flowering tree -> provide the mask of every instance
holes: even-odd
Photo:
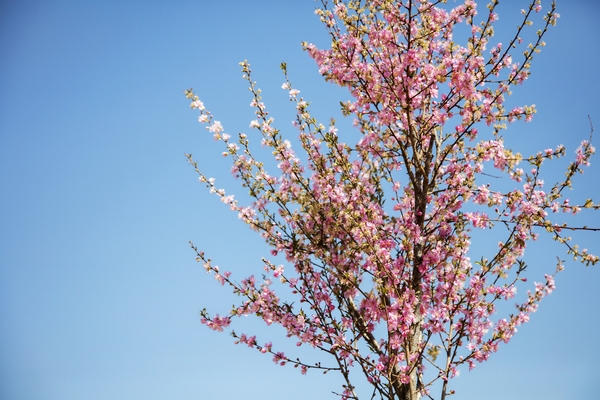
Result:
[[[297,154],[272,123],[246,61],[240,64],[253,96],[251,104],[257,117],[249,125],[258,132],[278,163],[278,172],[270,172],[252,153],[248,136],[241,134],[234,141],[191,90],[185,93],[209,130],[225,147],[223,155],[231,157],[233,172],[254,201],[244,207],[200,171],[192,156],[188,155],[202,182],[272,246],[272,256],[285,255],[287,267],[263,258],[263,280],[251,276],[238,280],[220,269],[192,245],[207,271],[243,299],[224,316],[201,311],[203,324],[221,332],[237,317],[255,314],[268,325],[279,324],[301,345],[308,345],[328,353],[331,364],[311,363],[289,356],[247,334],[232,333],[237,342],[273,355],[273,362],[298,366],[304,375],[309,369],[338,370],[345,382],[340,396],[344,399],[357,399],[354,381],[362,374],[374,390],[372,398],[395,399],[444,398],[452,393],[447,384],[464,363],[470,368],[484,361],[512,336],[537,308],[540,300],[554,289],[554,274],[562,269],[563,260],[537,284],[527,284],[524,252],[528,242],[545,233],[565,246],[567,254],[589,266],[599,259],[571,242],[563,233],[569,229],[584,229],[557,222],[551,215],[579,214],[583,207],[597,210],[599,206],[590,199],[580,206],[571,205],[563,194],[594,153],[590,141],[583,141],[563,179],[545,189],[541,173],[544,162],[566,155],[562,146],[526,157],[505,147],[502,134],[507,122],[532,119],[535,106],[504,107],[511,88],[527,80],[532,59],[544,44],[542,37],[557,19],[554,2],[546,13],[538,0],[522,11],[522,22],[509,44],[492,43],[497,2],[493,0],[483,12],[470,0],[449,8],[444,1],[412,0],[322,0],[322,7],[316,11],[332,39],[331,49],[318,49],[312,44],[303,44],[326,80],[348,88],[353,100],[341,104],[343,114],[352,118],[361,135],[357,143],[346,143],[333,121],[326,127],[311,117],[309,106],[289,80],[284,63],[284,87],[297,110],[295,122],[302,152]],[[472,235],[486,231],[501,239],[493,252],[481,258],[471,246]],[[530,290],[507,316],[497,315],[499,304],[514,298],[519,284]],[[529,45],[521,40],[538,14],[540,26]],[[274,289],[274,279],[280,282],[293,301],[282,301]]]

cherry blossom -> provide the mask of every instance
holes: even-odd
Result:
[[[248,126],[261,134],[261,144],[271,150],[278,169],[271,171],[253,155],[249,137],[241,132],[235,141],[190,89],[185,94],[209,131],[224,145],[223,155],[230,157],[233,173],[253,200],[242,206],[201,171],[196,161],[188,155],[203,184],[267,242],[272,257],[283,256],[288,264],[278,265],[264,257],[260,278],[221,272],[203,252],[192,246],[207,272],[241,298],[225,317],[202,310],[201,323],[221,332],[237,317],[255,315],[267,325],[280,325],[297,346],[309,346],[326,352],[326,362],[308,362],[280,352],[271,342],[261,345],[254,334],[231,332],[237,342],[271,355],[277,365],[294,365],[304,374],[311,370],[337,371],[344,377],[341,399],[358,399],[355,383],[362,376],[380,399],[445,398],[455,392],[448,387],[462,366],[473,369],[509,341],[555,287],[554,275],[565,267],[560,257],[552,272],[532,276],[533,284],[528,283],[527,244],[545,234],[562,245],[570,256],[586,265],[598,263],[598,257],[577,246],[564,232],[576,229],[595,230],[549,219],[600,208],[592,199],[575,206],[564,196],[577,174],[583,173],[594,151],[591,140],[583,140],[562,178],[542,175],[544,162],[567,156],[563,145],[527,157],[505,146],[504,133],[510,123],[532,120],[536,105],[504,106],[513,88],[526,82],[533,59],[545,44],[541,38],[559,18],[553,2],[544,16],[540,0],[522,10],[522,20],[512,40],[493,43],[494,25],[498,19],[496,0],[483,9],[471,0],[459,2],[380,0],[354,1],[324,0],[316,12],[331,38],[331,48],[321,49],[310,43],[302,44],[326,80],[348,89],[352,100],[342,103],[342,113],[353,120],[361,138],[353,144],[333,120],[326,126],[312,118],[308,103],[288,79],[287,64],[281,64],[285,79],[282,86],[297,112],[293,124],[298,139],[295,145],[277,128],[262,99],[248,62],[239,63],[248,82],[255,116]],[[496,250],[482,256],[472,244],[474,238],[492,231],[499,240]],[[440,394],[431,393],[434,383],[440,381]],[[461,45],[458,32],[469,32]],[[515,308],[505,314],[504,301]],[[489,176],[508,178],[500,184]]]

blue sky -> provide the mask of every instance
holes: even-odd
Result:
[[[235,300],[196,264],[188,240],[206,250],[219,266],[241,274],[260,273],[260,258],[269,253],[262,241],[201,185],[182,154],[192,152],[206,173],[236,193],[226,161],[189,106],[182,91],[192,86],[229,132],[247,131],[253,114],[237,62],[249,59],[272,115],[291,136],[293,109],[281,87],[280,61],[287,61],[291,78],[324,123],[338,112],[338,101],[348,98],[344,92],[322,81],[312,60],[300,50],[301,40],[326,46],[328,38],[314,13],[314,1],[44,1],[0,1],[0,276],[0,398],[4,400],[139,399],[334,399],[341,380],[336,376],[311,373],[303,377],[296,369],[276,367],[267,356],[233,344],[230,336],[210,331],[199,323],[198,310],[225,311]],[[600,327],[600,270],[570,262],[557,279],[557,288],[517,336],[484,364],[454,380],[458,399],[593,399],[600,390],[600,342],[595,338]],[[537,104],[538,113],[531,124],[516,124],[507,131],[507,142],[527,153],[564,143],[570,154],[589,133],[588,114],[600,128],[599,92],[600,86],[600,4],[594,0],[559,1],[560,24],[547,35],[548,45],[534,63],[531,80],[513,92],[515,104]],[[538,242],[528,254],[532,280],[553,268],[555,256],[565,254],[552,242]],[[574,198],[600,197],[600,160],[592,159],[592,167],[575,181],[583,191],[574,193]],[[278,329],[266,329],[251,319],[244,326],[292,353],[295,349]],[[504,28],[515,26],[509,14],[518,12],[523,1],[505,2],[498,8]],[[598,232],[582,236],[583,246],[600,252]],[[586,225],[600,226],[597,213],[584,215]]]

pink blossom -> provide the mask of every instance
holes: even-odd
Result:
[[[202,312],[202,324],[221,332],[235,317],[254,315],[267,325],[275,325],[298,346],[308,345],[324,351],[332,363],[314,364],[273,350],[270,342],[260,347],[255,336],[233,334],[238,342],[272,356],[278,365],[293,364],[304,374],[312,368],[339,372],[354,379],[349,366],[358,365],[381,399],[408,390],[412,399],[418,398],[415,382],[420,381],[423,395],[438,378],[446,382],[459,374],[459,367],[483,362],[513,337],[544,298],[555,289],[554,275],[545,274],[545,282],[529,284],[526,275],[536,275],[537,267],[528,271],[526,245],[546,233],[584,263],[597,263],[598,257],[569,243],[570,238],[561,236],[570,226],[550,219],[548,213],[563,210],[565,219],[596,203],[572,204],[565,197],[574,175],[588,165],[594,150],[588,141],[583,141],[565,175],[555,182],[547,174],[545,163],[565,154],[564,145],[523,156],[502,140],[506,122],[529,121],[535,113],[535,105],[507,105],[510,92],[529,78],[531,59],[542,44],[534,33],[531,46],[520,46],[521,29],[509,42],[493,44],[493,26],[498,17],[493,3],[482,17],[483,27],[476,20],[477,4],[471,0],[445,7],[426,1],[407,3],[370,0],[359,10],[347,1],[324,2],[317,14],[330,34],[332,47],[321,49],[307,42],[302,45],[328,81],[348,89],[350,100],[342,104],[343,113],[351,117],[358,134],[352,135],[331,121],[328,125],[314,118],[307,103],[287,79],[281,87],[289,93],[297,136],[294,146],[268,112],[247,62],[240,63],[252,96],[251,104],[256,118],[250,122],[272,159],[259,160],[249,137],[242,135],[234,142],[192,92],[185,93],[232,163],[231,172],[243,186],[244,206],[200,172],[200,166],[189,157],[203,184],[264,239],[271,249],[269,257],[285,258],[285,266],[264,257],[260,273],[234,280],[197,250],[197,258],[218,282],[240,297],[227,318]],[[501,237],[496,248],[470,246],[490,237]],[[357,398],[349,378],[340,397]],[[540,34],[558,17],[552,6]],[[530,20],[541,7],[534,3],[523,11]],[[500,304],[518,299],[515,311]],[[469,42],[459,39],[470,32]]]

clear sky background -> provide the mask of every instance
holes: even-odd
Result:
[[[266,103],[282,130],[294,136],[290,123],[294,112],[281,85],[280,61],[287,61],[291,78],[323,122],[339,114],[339,101],[348,99],[344,92],[322,81],[312,60],[299,47],[303,40],[326,46],[327,33],[313,13],[316,4],[312,0],[266,1],[45,1],[0,1],[0,400],[148,399],[336,399],[331,390],[340,390],[340,377],[274,366],[270,357],[234,344],[227,334],[212,332],[200,324],[198,313],[204,306],[215,312],[225,312],[235,300],[196,264],[187,240],[192,240],[224,268],[239,275],[260,274],[260,258],[269,254],[262,241],[201,185],[182,154],[192,152],[205,172],[234,193],[241,193],[229,177],[228,164],[185,100],[183,90],[192,86],[229,132],[250,131],[250,97],[237,62],[248,59],[264,92]],[[571,262],[557,278],[557,289],[515,337],[487,362],[455,379],[456,399],[597,399],[600,392],[600,308],[600,269]],[[531,124],[516,123],[507,133],[507,142],[525,154],[563,143],[571,156],[579,142],[589,136],[588,114],[600,128],[600,3],[594,0],[558,1],[561,20],[546,38],[548,45],[534,63],[531,79],[513,94],[514,104],[537,104],[538,113]],[[528,252],[532,282],[553,269],[556,254],[567,258],[553,241],[541,241]],[[600,197],[600,159],[595,158],[589,170],[574,183],[582,190],[575,198]],[[276,328],[267,329],[249,319],[244,326],[293,355],[296,347]],[[504,42],[523,1],[504,1],[499,7]],[[600,252],[600,233],[584,235],[583,246]],[[598,213],[583,215],[588,226],[600,226]]]

